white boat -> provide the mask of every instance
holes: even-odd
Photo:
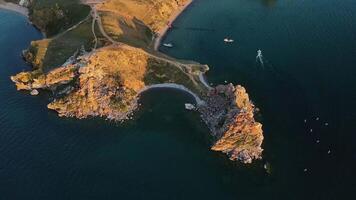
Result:
[[[226,43],[233,43],[235,41],[233,39],[225,38],[224,41]]]
[[[173,44],[171,43],[163,43],[163,46],[171,48],[173,47]]]
[[[185,107],[187,110],[195,110],[196,108],[193,104],[187,103],[186,102]]]
[[[39,93],[39,91],[35,89],[31,91],[30,94],[34,96],[38,95]]]

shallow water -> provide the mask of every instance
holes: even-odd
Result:
[[[355,113],[356,86],[353,82],[356,72],[354,68],[356,60],[355,3],[351,0],[342,1],[330,0],[303,1],[243,0],[197,1],[173,24],[176,28],[170,32],[165,41],[174,43],[176,48],[161,50],[179,58],[190,59],[209,64],[211,69],[208,75],[209,81],[217,84],[226,81],[244,85],[261,111],[258,118],[264,125],[265,136],[264,149],[264,159],[251,165],[242,165],[231,162],[223,154],[209,151],[210,140],[207,129],[197,115],[184,110],[184,103],[193,101],[192,97],[179,91],[160,89],[144,93],[141,100],[142,106],[133,120],[124,124],[118,124],[99,119],[80,120],[59,118],[45,107],[50,97],[43,91],[37,98],[17,91],[8,76],[30,68],[21,60],[20,53],[32,40],[40,38],[41,34],[28,24],[24,17],[5,11],[0,11],[0,76],[0,194],[0,199],[165,199],[331,199],[350,198],[355,187],[354,182],[356,163]],[[261,49],[264,57],[264,68],[256,62],[257,49]],[[271,163],[272,173],[268,175],[262,167],[265,162]],[[225,37],[235,38],[235,43],[227,45],[222,42]],[[319,121],[314,120],[316,116],[320,117]],[[308,132],[313,127],[313,133]]]

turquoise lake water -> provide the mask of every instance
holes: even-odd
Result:
[[[175,47],[171,49],[160,48],[163,52],[179,58],[195,60],[209,65],[211,69],[207,75],[209,82],[216,84],[226,81],[245,86],[256,105],[262,110],[257,117],[264,125],[264,159],[248,165],[230,162],[225,155],[208,150],[212,141],[204,124],[196,113],[187,112],[184,108],[184,103],[193,101],[192,97],[182,92],[166,89],[158,89],[143,94],[141,100],[143,105],[137,112],[134,120],[122,124],[118,124],[99,119],[80,120],[60,118],[46,107],[51,97],[44,92],[35,98],[23,92],[18,93],[8,77],[28,68],[19,55],[28,46],[30,41],[41,38],[41,34],[27,23],[26,18],[8,11],[0,11],[0,128],[0,199],[262,199],[355,199],[356,157],[356,83],[356,2],[352,0],[339,1],[335,0],[296,1],[290,0],[197,0],[177,20],[164,41],[174,43]],[[257,49],[262,49],[264,66],[256,60]],[[266,173],[262,166],[267,162],[271,164],[271,174]],[[222,41],[226,37],[234,38],[235,42],[227,45]]]

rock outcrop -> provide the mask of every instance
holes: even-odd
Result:
[[[67,66],[58,68],[53,70],[47,74],[43,74],[43,73],[37,71],[29,72],[22,72],[16,75],[11,77],[11,80],[15,83],[18,90],[26,90],[41,89],[54,88],[60,85],[68,84],[69,83],[74,80],[74,79],[77,75],[78,71],[78,65],[69,65]]]
[[[78,89],[70,93],[63,98],[57,99],[48,105],[48,109],[56,110],[60,116],[83,118],[90,116],[99,116],[109,118],[107,119],[122,120],[127,119],[128,115],[137,105],[136,96],[137,98],[137,92],[145,86],[143,80],[146,70],[147,62],[147,55],[139,51],[135,52],[123,50],[119,48],[107,48],[104,50],[100,50],[89,56],[84,58],[85,66],[79,68],[78,81],[76,87]]]
[[[261,148],[263,137],[262,125],[254,120],[254,114],[255,108],[250,100],[245,88],[239,85],[235,87],[231,84],[227,85],[220,85],[212,89],[207,96],[206,99],[207,105],[199,107],[199,111],[202,113],[202,117],[211,130],[213,135],[216,139],[216,141],[212,147],[212,150],[226,153],[231,160],[237,160],[246,163],[251,163],[253,159],[260,159],[263,149]]]
[[[28,7],[32,4],[32,0],[20,0],[19,3],[19,5],[24,7]]]

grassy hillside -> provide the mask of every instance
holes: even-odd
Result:
[[[30,13],[30,20],[49,37],[50,37],[59,33],[66,30],[80,21],[84,19],[88,16],[90,11],[90,7],[86,5],[81,4],[79,0],[34,0],[29,9]]]
[[[59,67],[70,57],[78,50],[84,47],[86,51],[91,51],[94,46],[95,42],[95,38],[92,32],[92,18],[90,17],[82,23],[76,28],[55,37],[32,42],[30,47],[25,55],[28,62],[32,63],[35,69],[39,69],[43,71],[43,72],[47,72],[54,68]],[[95,33],[98,38],[98,47],[104,46],[106,42],[104,37],[99,33],[97,26],[95,29]]]
[[[104,11],[111,12],[126,18],[132,18],[134,17],[146,25],[154,32],[158,32],[162,28],[167,25],[170,17],[174,11],[178,10],[179,7],[185,4],[189,0],[108,0],[103,4],[99,5],[98,8],[100,11]]]
[[[132,46],[139,47],[148,47],[152,41],[153,33],[149,27],[136,18],[130,18],[124,17],[115,13],[106,11],[103,11],[99,13],[101,17],[104,30],[108,35],[116,41],[128,44]]]

